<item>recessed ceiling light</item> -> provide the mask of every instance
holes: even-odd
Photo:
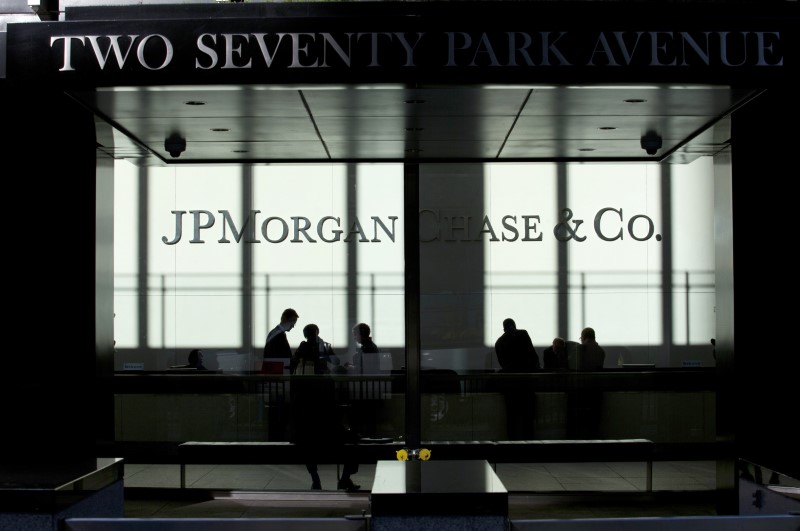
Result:
[[[191,100],[185,102],[186,105],[195,106],[205,105],[206,103],[207,102],[196,100]]]

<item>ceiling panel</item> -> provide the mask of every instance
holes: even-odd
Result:
[[[163,165],[172,163],[301,161],[468,160],[663,160],[682,163],[723,148],[727,138],[710,138],[704,133],[755,94],[717,86],[585,86],[537,87],[461,86],[410,88],[395,86],[239,86],[117,87],[73,94],[116,130],[115,135],[102,137],[99,148],[115,157],[128,159],[139,165]],[[650,131],[662,140],[662,147],[652,156],[643,151],[640,139]],[[165,148],[165,140],[173,134],[186,141],[186,149],[174,157]]]
[[[115,121],[121,128],[135,133],[136,137],[148,144],[163,142],[164,138],[174,132],[178,132],[189,141],[214,142],[249,141],[318,141],[318,135],[312,122],[306,117],[260,116],[262,117],[240,116],[212,116],[208,117],[179,117],[125,118]]]
[[[308,159],[325,160],[329,159],[323,145],[317,141],[282,141],[268,142],[264,141],[236,142],[197,142],[187,141],[185,151],[179,157],[186,162],[206,161],[211,162],[246,162],[252,160],[303,160]],[[165,158],[171,158],[162,145],[159,153]]]
[[[116,87],[78,94],[79,98],[113,118],[172,117],[226,117],[259,116],[303,117],[308,115],[299,91],[291,89],[267,90],[255,90],[248,86],[200,87],[184,87],[166,86],[164,87]]]
[[[381,140],[412,141],[422,139],[441,141],[446,140],[456,141],[463,140],[503,140],[514,125],[514,117],[500,116],[454,116],[450,117],[434,116],[400,117],[363,117],[359,118],[345,117],[317,118],[316,122],[322,137],[326,141]]]
[[[559,87],[535,90],[522,111],[522,115],[541,115],[604,116],[608,115],[617,116],[678,115],[688,116],[709,115],[718,115],[729,109],[738,101],[748,96],[747,92],[736,91],[726,87],[704,86],[630,86],[608,87],[603,86]]]
[[[342,116],[361,116],[370,117],[393,116],[460,116],[464,115],[497,116],[515,116],[522,107],[530,93],[530,89],[497,89],[481,87],[454,87],[422,89],[378,88],[373,87],[349,88],[338,90],[304,90],[303,94],[313,115],[319,117]]]
[[[500,147],[500,142],[478,141],[471,141],[467,140],[458,142],[446,141],[390,142],[334,142],[329,144],[331,154],[334,158],[357,159],[375,158],[387,160],[408,160],[471,159],[477,160],[494,159]]]

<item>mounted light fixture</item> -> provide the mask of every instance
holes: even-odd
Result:
[[[648,131],[643,137],[642,135],[640,142],[641,148],[645,150],[648,155],[655,155],[659,149],[661,149],[663,144],[662,139],[656,132],[652,131]]]
[[[173,132],[170,136],[165,139],[165,150],[170,153],[173,158],[178,158],[186,149],[186,139],[182,137],[179,133]]]

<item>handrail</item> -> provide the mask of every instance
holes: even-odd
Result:
[[[422,392],[447,392],[448,383],[457,384],[460,393],[501,392],[504,386],[514,383],[527,383],[537,392],[566,392],[578,390],[619,391],[716,391],[715,369],[711,368],[692,368],[688,369],[652,369],[640,371],[610,369],[599,372],[542,372],[522,374],[493,373],[447,374],[428,374],[424,369],[421,375],[423,387]],[[396,393],[403,393],[405,376],[401,374],[299,376],[279,375],[265,375],[257,373],[226,374],[222,373],[200,374],[175,371],[126,371],[116,373],[112,378],[112,390],[116,394],[157,393],[249,393],[260,392],[264,386],[284,386],[296,378],[330,378],[339,383],[360,384],[377,384]]]

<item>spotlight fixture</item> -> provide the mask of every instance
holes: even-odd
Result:
[[[178,158],[186,149],[186,139],[182,137],[179,133],[173,132],[170,136],[165,139],[165,150],[170,153],[173,158]]]
[[[663,143],[661,138],[655,131],[649,131],[642,136],[640,142],[641,148],[645,150],[648,155],[655,155],[659,149],[661,149]]]

